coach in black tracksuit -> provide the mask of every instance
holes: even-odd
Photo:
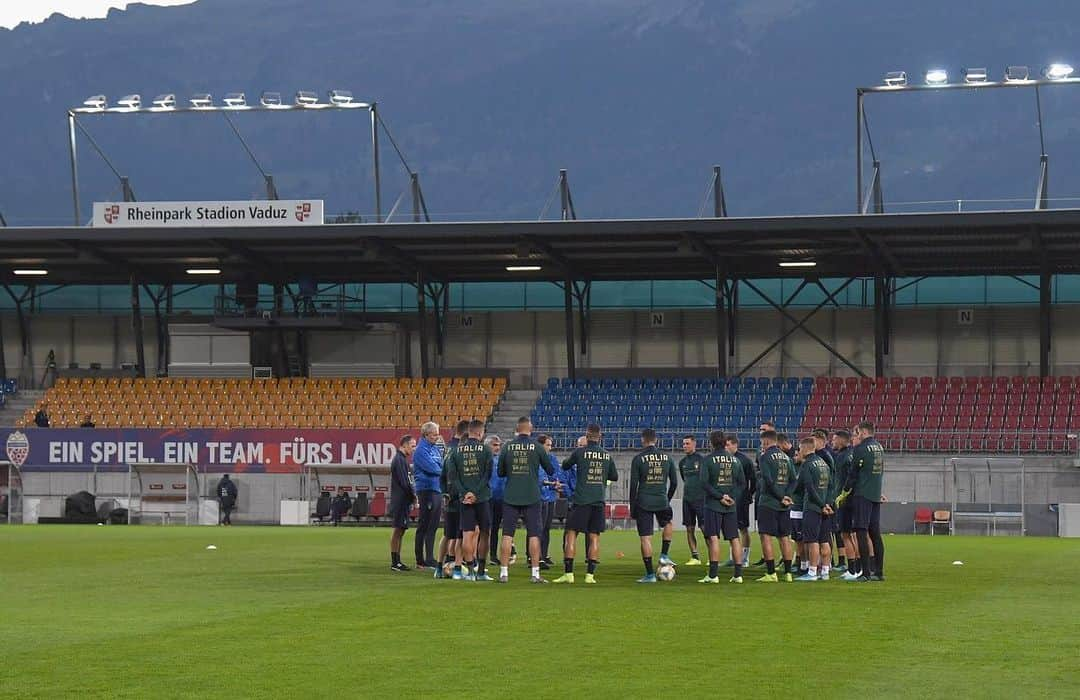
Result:
[[[216,490],[218,497],[220,509],[219,516],[219,524],[227,525],[231,525],[231,511],[234,509],[238,495],[238,491],[236,485],[230,478],[228,474],[224,474],[218,484]]]
[[[408,567],[401,562],[400,554],[403,537],[408,527],[410,510],[417,498],[409,467],[409,459],[415,449],[415,439],[410,435],[403,435],[399,440],[399,447],[391,463],[391,478],[390,517],[393,530],[390,543],[391,557],[391,569],[395,571],[409,571]]]

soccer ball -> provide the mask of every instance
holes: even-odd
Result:
[[[667,564],[658,568],[657,573],[657,578],[662,581],[671,581],[675,579],[676,575],[676,570],[674,566]]]

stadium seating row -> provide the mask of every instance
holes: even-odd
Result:
[[[426,380],[376,379],[251,380],[229,379],[61,379],[37,404],[23,415],[17,425],[30,426],[38,409],[46,405],[52,427],[77,427],[88,414],[98,427],[112,427],[337,428],[415,428],[427,419],[448,424],[463,418],[489,419],[506,387],[506,379],[458,377]],[[382,392],[393,387],[394,395]],[[408,387],[415,387],[417,392],[408,393]]]
[[[820,377],[812,378],[649,379],[549,380],[533,411],[534,424],[561,440],[573,441],[588,421],[600,423],[614,448],[634,448],[640,428],[650,426],[660,430],[662,446],[675,450],[683,433],[697,434],[699,441],[714,427],[739,435],[746,448],[756,447],[758,427],[763,420],[774,420],[779,430],[794,435],[819,427],[830,429],[848,428],[864,418],[876,423],[880,439],[892,450],[945,452],[976,451],[1034,452],[1072,452],[1076,441],[1067,436],[1080,430],[1080,381],[1072,377],[915,377],[855,378]]]

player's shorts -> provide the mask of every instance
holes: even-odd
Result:
[[[410,518],[411,502],[402,497],[392,497],[390,507],[388,513],[393,528],[406,529],[408,526]]]
[[[813,543],[826,544],[830,542],[831,538],[831,520],[818,511],[805,510],[802,524],[801,541],[805,543]]]
[[[514,505],[504,502],[502,524],[503,535],[513,537],[516,531],[518,519],[523,519],[528,537],[540,537],[542,532],[541,517],[541,508],[539,502],[527,505]]]
[[[854,531],[853,516],[853,510],[849,499],[844,505],[839,508],[836,518],[841,532],[849,533]]]
[[[653,523],[654,519],[662,529],[673,520],[673,510],[669,507],[660,511],[650,511],[638,508],[636,519],[637,530],[639,537],[651,536],[654,532]]]
[[[736,512],[722,513],[707,509],[705,513],[705,518],[703,524],[703,532],[706,538],[719,537],[727,541],[735,539],[739,537],[738,515]]]
[[[750,511],[751,497],[744,497],[739,499],[737,506],[737,517],[739,529],[749,529],[750,521]]]
[[[791,536],[794,541],[798,542],[802,542],[803,518],[804,512],[801,510],[795,510],[793,509],[789,511],[790,518]]]
[[[690,501],[684,500],[682,505],[683,519],[683,525],[688,528],[697,526],[704,527],[704,500],[694,501]]]
[[[460,523],[462,532],[470,532],[477,528],[482,532],[486,532],[490,531],[491,525],[491,510],[489,502],[482,502],[469,505],[461,505]]]
[[[448,540],[455,540],[461,538],[461,529],[460,512],[447,509],[445,513],[444,532],[444,537]]]
[[[580,533],[599,534],[604,532],[606,524],[604,509],[604,503],[587,505],[573,505],[565,521],[565,529]]]
[[[758,529],[761,534],[777,537],[789,537],[791,534],[791,523],[790,512],[786,510],[777,511],[767,507],[761,507],[757,509],[757,517]]]
[[[880,502],[873,502],[861,496],[853,496],[851,503],[853,529],[858,530],[876,528],[880,528]]]

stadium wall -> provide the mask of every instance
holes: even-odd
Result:
[[[916,457],[890,457],[884,492],[888,500],[883,509],[883,529],[888,532],[910,533],[916,506],[950,509],[953,495],[951,474],[946,467],[947,459],[939,456],[924,455]],[[1057,513],[1051,506],[1060,503],[1080,503],[1080,470],[1070,466],[1067,460],[1044,457],[1025,458],[1027,474],[1025,488],[1027,528],[1030,535],[1056,536],[1057,532]],[[27,499],[40,499],[40,516],[62,516],[64,497],[81,490],[91,490],[101,499],[127,495],[127,473],[104,472],[97,475],[96,492],[92,474],[87,471],[34,471],[24,474],[24,487]],[[234,473],[232,478],[238,483],[239,499],[234,520],[239,523],[277,523],[280,500],[297,497],[300,488],[296,474]],[[1003,478],[997,481],[992,495],[996,508],[1005,509],[1019,500],[1016,481]],[[611,494],[613,501],[627,501],[628,470],[632,452],[616,453],[620,477]],[[326,476],[324,486],[368,487],[368,477],[342,477]],[[216,473],[200,474],[201,494],[209,496],[220,475]],[[681,518],[681,485],[675,496],[674,511]],[[378,478],[375,485],[385,485],[385,479]],[[985,498],[986,494],[980,492],[978,498]]]
[[[887,374],[925,376],[1030,375],[1038,372],[1038,325],[1036,309],[1027,305],[975,307],[969,324],[961,323],[957,307],[898,308],[894,314],[891,354],[887,358]],[[588,353],[576,359],[584,374],[593,369],[686,370],[686,374],[711,373],[716,361],[716,316],[708,309],[596,310],[590,316]],[[445,353],[437,356],[432,338],[430,355],[436,368],[508,370],[513,387],[526,388],[542,385],[548,377],[566,375],[564,319],[560,311],[519,311],[459,312],[448,313]],[[54,350],[59,368],[73,361],[86,368],[93,361],[111,369],[135,360],[136,352],[130,316],[31,314],[29,364],[21,369],[19,325],[13,313],[1,314],[4,354],[9,376],[31,377],[40,382],[49,350]],[[420,362],[418,333],[410,329],[416,318],[406,313],[397,325],[371,332],[322,332],[310,334],[310,362],[333,371],[333,365],[368,364],[378,366],[378,372],[417,375]],[[871,311],[859,308],[827,309],[817,312],[807,327],[867,373],[873,370],[873,340]],[[748,372],[754,376],[853,375],[852,371],[802,330],[793,333]],[[739,312],[736,351],[731,368],[739,370],[792,325],[773,310],[747,310]],[[1054,307],[1051,361],[1054,374],[1080,374],[1080,305],[1061,305]],[[143,321],[148,377],[157,372],[153,318]],[[652,327],[655,313],[663,313],[663,327]],[[802,318],[808,311],[792,310],[793,317]]]

